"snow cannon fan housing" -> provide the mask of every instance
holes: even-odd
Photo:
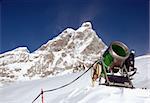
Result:
[[[129,50],[127,46],[121,42],[117,41],[113,41],[115,42],[112,42],[106,51],[104,52],[103,57],[103,62],[105,67],[107,71],[113,70],[114,73],[116,73],[120,70],[115,68],[116,67],[117,67],[121,68],[126,59],[129,57]]]

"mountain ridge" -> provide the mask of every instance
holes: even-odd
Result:
[[[94,30],[92,28],[92,24],[89,22],[85,22],[76,30],[69,28],[66,29],[56,37],[44,44],[34,52],[30,53],[27,47],[20,47],[8,52],[1,54],[0,55],[0,78],[1,76],[0,82],[3,84],[16,81],[19,80],[25,80],[36,79],[50,76],[51,75],[56,75],[66,70],[70,70],[73,72],[75,72],[83,70],[89,67],[93,62],[99,58],[102,53],[107,47],[104,43],[98,36]]]

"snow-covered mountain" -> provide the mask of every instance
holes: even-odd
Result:
[[[150,103],[150,77],[149,75],[150,71],[150,55],[145,55],[143,56],[137,57],[135,60],[135,65],[137,68],[137,74],[133,77],[134,79],[133,83],[136,88],[134,89],[121,88],[117,87],[100,86],[98,85],[94,87],[91,87],[91,75],[90,71],[88,72],[83,76],[75,82],[68,86],[51,92],[44,93],[44,103]],[[31,103],[40,92],[41,88],[45,89],[43,90],[53,89],[63,85],[73,80],[77,77],[83,73],[83,71],[81,71],[81,72],[69,74],[66,73],[65,75],[57,76],[44,79],[20,82],[20,81],[14,83],[10,85],[4,86],[0,88],[0,103]],[[40,97],[33,103],[41,103],[41,97]],[[140,89],[142,88],[149,88],[149,89]]]
[[[97,36],[96,32],[92,29],[92,26],[90,22],[87,22],[82,24],[82,25],[79,29],[75,30],[68,28],[65,30],[55,38],[49,41],[38,49],[32,53],[30,53],[28,49],[25,47],[20,47],[13,50],[0,55],[0,83],[5,84],[8,82],[11,82],[19,80],[26,80],[38,78],[47,77],[51,75],[54,75],[64,71],[65,70],[69,70],[74,72],[79,71],[82,69],[85,69],[91,65],[94,61],[100,57],[102,51],[106,49],[106,46],[101,39]]]
[[[107,47],[102,41],[96,34],[96,33],[92,28],[91,23],[87,22],[82,24],[82,25],[79,29],[75,30],[69,28],[63,31],[62,33],[52,40],[49,41],[34,52],[30,53],[26,47],[21,47],[3,54],[0,54],[0,83],[4,84],[15,81],[9,85],[4,85],[0,86],[0,103],[31,103],[36,96],[40,93],[41,88],[45,89],[43,90],[53,89],[68,83],[73,80],[84,72],[79,70],[87,68],[97,59],[98,59],[101,54]],[[91,86],[91,71],[89,71],[75,82],[68,86],[51,92],[44,93],[44,103],[107,103],[150,103],[150,75],[149,77],[150,71],[150,55],[146,55],[135,58],[135,67],[137,68],[137,72],[133,78],[133,85],[137,88],[133,89],[122,88],[116,87],[100,86],[98,85],[94,87]],[[37,103],[41,103],[41,97],[34,102]],[[28,80],[30,79],[38,79],[38,80],[22,81],[24,80]],[[51,75],[57,75],[51,77]],[[50,77],[48,78],[44,78],[42,77]],[[142,88],[148,88],[146,89],[140,89]],[[71,73],[75,71],[76,73]],[[76,71],[81,71],[77,72]],[[39,79],[38,78],[43,78]]]

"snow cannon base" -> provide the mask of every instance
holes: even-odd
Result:
[[[130,88],[134,88],[131,82],[128,77],[121,76],[113,75],[107,75],[108,79],[109,80],[105,83],[99,85],[103,85],[110,86],[121,87]]]

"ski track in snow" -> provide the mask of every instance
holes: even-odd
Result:
[[[78,80],[72,84],[68,86],[58,90],[50,92],[44,93],[44,103],[150,103],[150,85],[149,72],[148,72],[150,68],[150,57],[149,55],[145,55],[137,58],[135,64],[138,69],[138,72],[134,77],[133,83],[136,88],[136,89],[121,88],[117,87],[99,86],[91,87],[90,72],[91,71],[88,72]],[[51,77],[46,79],[42,79],[29,81],[25,81],[23,82],[19,81],[12,84],[1,87],[0,88],[0,103],[31,103],[34,98],[40,93],[41,87],[45,90],[52,89],[68,83],[73,80],[81,74],[83,73],[83,72],[71,74],[66,72],[66,74],[60,75],[55,77]],[[34,102],[37,103],[41,103],[41,97]],[[149,88],[149,89],[139,89],[141,88]]]

